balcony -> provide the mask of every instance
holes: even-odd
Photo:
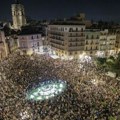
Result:
[[[83,28],[82,30],[75,30],[71,29],[68,31],[72,33],[73,32],[84,32]]]
[[[69,48],[68,51],[84,51],[84,46],[83,48],[77,47],[75,48]]]
[[[59,36],[64,36],[64,34],[60,33],[51,32],[48,34]]]
[[[60,48],[60,50],[64,50],[64,47],[58,46],[51,43],[51,47],[55,48],[59,50]]]
[[[85,41],[86,40],[81,40],[75,39],[77,40],[69,40],[69,42],[78,43],[83,43],[84,45]]]
[[[59,37],[53,37],[53,36],[49,38],[60,41],[64,41],[65,40]]]
[[[85,38],[85,35],[70,35],[67,37],[72,37],[81,38]]]
[[[50,42],[55,44],[64,46],[64,44],[60,42],[52,41],[50,41]]]

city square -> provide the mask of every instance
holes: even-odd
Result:
[[[120,120],[120,17],[119,13],[120,9],[120,0],[89,0],[91,1],[83,0],[28,0],[1,0],[0,9],[0,83],[0,120]]]
[[[1,112],[1,116],[5,119],[19,119],[19,118],[24,120],[28,119],[32,120],[36,119],[37,120],[50,120],[48,119],[57,120],[79,120],[79,119],[83,120],[87,119],[88,120],[96,119],[101,120],[110,119],[112,118],[119,119],[119,115],[120,113],[119,109],[120,103],[119,94],[120,86],[120,82],[113,78],[106,76],[104,71],[95,65],[94,62],[88,62],[86,61],[82,62],[74,60],[66,60],[54,59],[44,55],[35,55],[31,56],[23,55],[19,55],[19,53],[15,53],[10,55],[8,59],[2,62],[1,63],[0,71],[5,75],[1,75],[1,79],[0,82],[2,85],[0,89],[0,93],[2,106],[0,108]],[[35,92],[40,90],[40,94]],[[84,66],[80,67],[80,63]],[[26,92],[28,96],[26,100]],[[18,63],[15,61],[19,61]],[[40,82],[38,82],[38,78]]]

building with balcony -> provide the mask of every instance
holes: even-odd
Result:
[[[117,54],[116,53],[116,46],[115,48],[116,44],[116,34],[114,33],[109,33],[108,30],[105,30],[100,32],[99,46],[99,50],[100,54],[104,55],[102,56],[108,56]]]
[[[84,51],[85,51],[87,55],[93,56],[96,55],[99,49],[99,45],[100,31],[99,29],[86,29],[85,32],[85,38],[86,36],[85,42],[85,46]]]
[[[43,40],[44,40],[41,34],[42,33],[28,33],[30,34],[26,33],[21,33],[23,34],[19,34],[18,37],[18,47],[21,51],[23,53],[31,55],[31,54],[35,53],[39,53],[43,51]]]
[[[78,58],[80,54],[82,54],[84,52],[85,40],[85,25],[80,23],[81,24],[72,24],[74,23],[70,24],[69,22],[59,22],[61,23],[50,24],[48,27],[48,43],[51,47],[52,53],[55,54],[60,57],[63,58],[67,59],[71,58],[75,57],[73,58]]]

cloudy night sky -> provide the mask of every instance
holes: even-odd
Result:
[[[26,16],[28,16],[34,19],[40,20],[45,19],[63,18],[67,18],[76,14],[77,13],[81,13],[79,12],[85,13],[88,19],[99,20],[120,21],[120,0],[19,0],[21,4],[22,3],[24,5],[25,9]],[[1,0],[0,9],[0,20],[11,20],[11,4],[14,3],[14,0]]]

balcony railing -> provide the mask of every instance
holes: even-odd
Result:
[[[85,38],[85,35],[70,35],[67,37],[75,37],[78,38],[76,37]]]
[[[50,34],[58,36],[64,36],[64,34],[51,32],[48,34]]]
[[[69,32],[84,32],[84,30],[69,30]]]
[[[59,42],[51,41],[51,43],[52,43],[64,46],[64,44]]]
[[[64,41],[64,39],[56,37],[50,37],[50,38],[55,40]]]
[[[51,46],[57,49],[64,50],[64,47],[62,47],[51,44]]]

